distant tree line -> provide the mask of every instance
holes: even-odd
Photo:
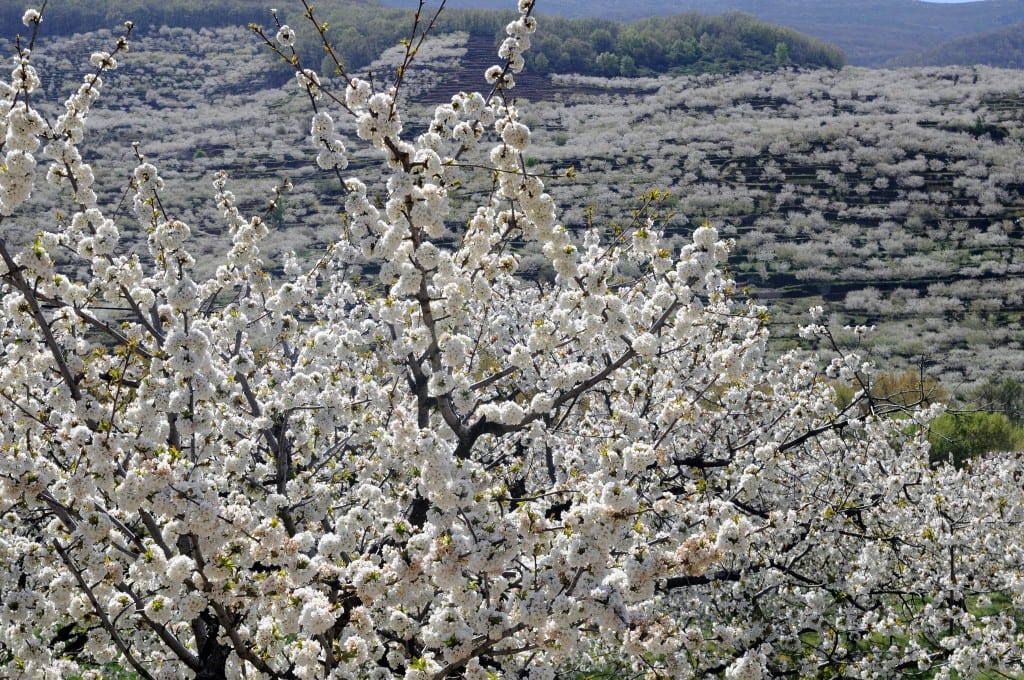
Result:
[[[767,24],[745,14],[734,12],[718,16],[706,16],[694,13],[649,18],[626,24],[607,20],[543,17],[544,31],[537,35],[529,56],[531,70],[536,73],[573,73],[611,77],[714,72],[764,71],[786,66],[839,68],[846,60],[840,49],[786,28]],[[152,26],[189,26],[195,28],[270,22],[266,0],[223,0],[214,4],[190,0],[167,0],[156,4],[142,0],[109,1],[68,0],[46,16],[46,30],[55,35],[118,26],[127,16],[141,28]],[[327,0],[314,6],[318,20],[329,24],[332,41],[347,70],[356,72],[407,35],[414,14],[410,10],[385,7],[372,0]],[[504,38],[504,26],[513,18],[510,12],[491,10],[446,11],[435,29],[439,33],[462,31],[475,35],[494,35],[496,42]],[[294,1],[280,4],[280,17],[300,31],[299,45],[306,63],[322,66],[323,53],[307,23],[300,18],[304,8]],[[0,8],[0,25],[19,26],[23,8],[17,4],[6,4]]]
[[[131,20],[141,29],[151,26],[192,27],[196,28],[246,24],[267,17],[268,3],[263,0],[219,0],[213,4],[198,0],[163,0],[156,2],[140,0],[62,0],[45,16],[44,29],[48,35],[61,35],[116,28],[126,20]],[[0,3],[0,26],[8,26],[24,32],[21,20],[27,5],[19,2]]]

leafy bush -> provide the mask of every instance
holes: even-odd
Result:
[[[973,401],[977,403],[978,407],[985,410],[1004,414],[1014,425],[1020,425],[1024,420],[1024,383],[1015,378],[1009,377],[1001,379],[992,377],[974,393]]]
[[[933,420],[929,425],[928,439],[931,447],[930,456],[933,462],[949,462],[960,467],[964,462],[991,452],[1004,452],[1024,450],[1024,429],[1012,423],[1005,414],[980,411],[961,413],[946,413]]]

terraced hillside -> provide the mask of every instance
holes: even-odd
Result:
[[[735,272],[762,300],[774,300],[777,337],[792,337],[794,321],[807,306],[824,301],[838,326],[851,322],[879,324],[873,342],[879,359],[900,363],[930,362],[948,384],[958,385],[992,372],[1020,374],[1024,364],[1019,343],[1024,264],[1021,259],[1024,176],[1021,148],[1024,103],[1019,96],[1020,73],[985,69],[878,71],[847,69],[840,72],[789,73],[770,77],[699,78],[666,82],[656,94],[639,98],[626,110],[588,106],[561,107],[553,117],[562,127],[561,146],[537,152],[542,157],[561,152],[560,161],[582,169],[600,219],[613,219],[603,206],[621,206],[642,186],[659,185],[673,190],[675,207],[691,224],[707,218],[737,239]]]
[[[553,84],[523,76],[516,96],[533,99],[528,120],[535,134],[528,164],[538,172],[559,174],[574,165],[577,179],[548,179],[548,187],[566,209],[562,220],[576,229],[591,221],[609,229],[629,219],[636,197],[651,186],[670,190],[671,227],[682,233],[706,219],[737,240],[732,267],[739,280],[770,305],[778,344],[794,343],[796,325],[810,304],[825,303],[837,328],[852,322],[877,324],[878,331],[862,341],[881,364],[921,364],[951,387],[973,384],[991,375],[1023,377],[1024,242],[1023,74],[1012,70],[948,68],[880,71],[862,69],[731,76],[617,80],[556,78]],[[107,204],[117,207],[134,160],[133,143],[162,169],[167,209],[192,225],[202,266],[213,267],[226,249],[210,186],[215,171],[225,168],[245,209],[262,212],[271,189],[287,175],[297,188],[285,198],[284,210],[268,215],[277,230],[268,257],[289,249],[311,256],[337,232],[343,199],[333,178],[316,170],[308,141],[308,106],[292,83],[272,70],[247,31],[167,29],[140,35],[118,72],[107,80],[102,106],[91,118],[96,132],[86,154],[108,173],[99,177]],[[480,88],[492,45],[461,35],[421,54],[433,66],[409,75],[407,93],[430,107],[457,89]],[[48,41],[35,53],[47,85],[67,92],[87,69],[83,57],[113,40],[109,34],[92,34],[73,40]],[[4,224],[28,239],[43,219],[53,219],[54,197],[41,194],[37,212]],[[352,173],[362,173],[373,156],[352,137]],[[540,256],[525,249],[523,270],[544,277]],[[466,215],[454,213],[448,223],[455,239]],[[481,197],[490,187],[466,185],[467,199]],[[393,64],[384,59],[373,68],[384,79]],[[123,230],[131,230],[126,210],[121,208]],[[409,122],[408,135],[423,129]]]
[[[486,87],[483,75],[487,68],[495,62],[496,45],[493,37],[484,35],[466,36],[464,44],[465,53],[456,67],[445,73],[435,81],[435,85],[421,96],[418,101],[425,104],[447,102],[457,92],[480,90]],[[607,85],[589,85],[585,83],[560,83],[547,76],[534,75],[527,70],[515,77],[516,82],[515,93],[517,98],[533,100],[560,100],[572,95],[586,94],[593,95],[607,94]]]

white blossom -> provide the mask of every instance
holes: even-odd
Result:
[[[279,29],[276,35],[276,41],[284,47],[294,47],[295,41],[295,31],[287,25],[282,25]]]

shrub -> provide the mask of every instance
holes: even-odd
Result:
[[[1018,425],[1024,422],[1024,383],[1014,377],[1008,377],[1001,379],[992,377],[974,394],[974,400],[981,409],[1001,413],[1007,416],[1013,424]]]
[[[933,462],[949,462],[958,466],[967,461],[991,452],[1001,452],[1018,451],[1024,449],[1024,429],[1011,423],[1005,414],[977,411],[962,413],[945,413],[930,423],[928,439],[931,446],[930,455]]]

